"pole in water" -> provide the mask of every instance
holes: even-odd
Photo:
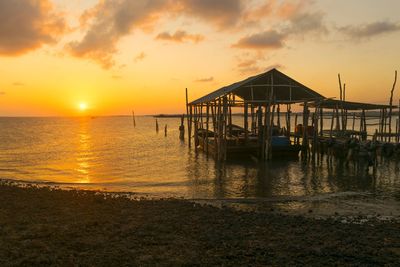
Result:
[[[180,124],[179,129],[180,134],[179,136],[180,140],[184,140],[185,131],[184,126],[184,115],[182,115],[181,120],[181,126]]]
[[[166,123],[164,129],[165,137],[167,137],[167,125]]]
[[[133,126],[136,127],[135,115],[133,109],[132,112],[132,116],[133,122]]]
[[[159,130],[158,120],[156,118],[156,131],[158,134]]]

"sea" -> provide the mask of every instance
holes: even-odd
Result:
[[[369,196],[379,196],[400,200],[400,163],[394,160],[381,160],[376,171],[360,171],[355,165],[336,160],[331,163],[324,159],[315,164],[297,159],[282,159],[266,162],[253,158],[232,159],[224,163],[216,163],[214,159],[188,146],[187,134],[184,141],[179,139],[180,118],[157,118],[160,131],[156,132],[156,118],[149,116],[137,116],[135,127],[131,116],[114,116],[110,117],[70,117],[16,118],[6,117],[0,118],[0,179],[60,187],[97,190],[112,192],[130,192],[151,197],[195,199],[285,199],[343,194],[361,194]],[[236,116],[233,120],[244,120]]]

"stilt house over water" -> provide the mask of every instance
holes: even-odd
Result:
[[[297,154],[300,147],[290,143],[291,123],[291,105],[300,103],[304,104],[303,125],[307,128],[308,120],[308,103],[322,101],[325,97],[274,68],[266,72],[221,88],[187,104],[189,146],[191,146],[192,131],[194,131],[194,141],[195,147],[200,147],[207,153],[212,154],[219,160],[223,160],[231,154],[252,154],[264,158],[271,158],[272,154]],[[233,109],[240,110],[235,113],[244,113],[242,125],[236,125],[232,123]],[[286,122],[281,123],[280,118],[281,106],[286,110]]]

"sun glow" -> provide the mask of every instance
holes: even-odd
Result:
[[[87,103],[83,102],[82,102],[80,103],[79,104],[79,109],[80,111],[84,111],[87,110],[88,106]]]

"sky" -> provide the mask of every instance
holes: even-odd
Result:
[[[338,97],[338,72],[346,86],[347,100],[377,103],[384,103],[388,101],[394,78],[394,73],[400,66],[400,20],[398,15],[400,1],[392,0],[181,0],[0,0],[0,116],[32,116],[115,115],[130,114],[133,109],[138,114],[181,113],[185,112],[185,87],[189,92],[189,101],[217,89],[274,67],[327,97]],[[400,88],[396,89],[394,99],[400,99]]]

